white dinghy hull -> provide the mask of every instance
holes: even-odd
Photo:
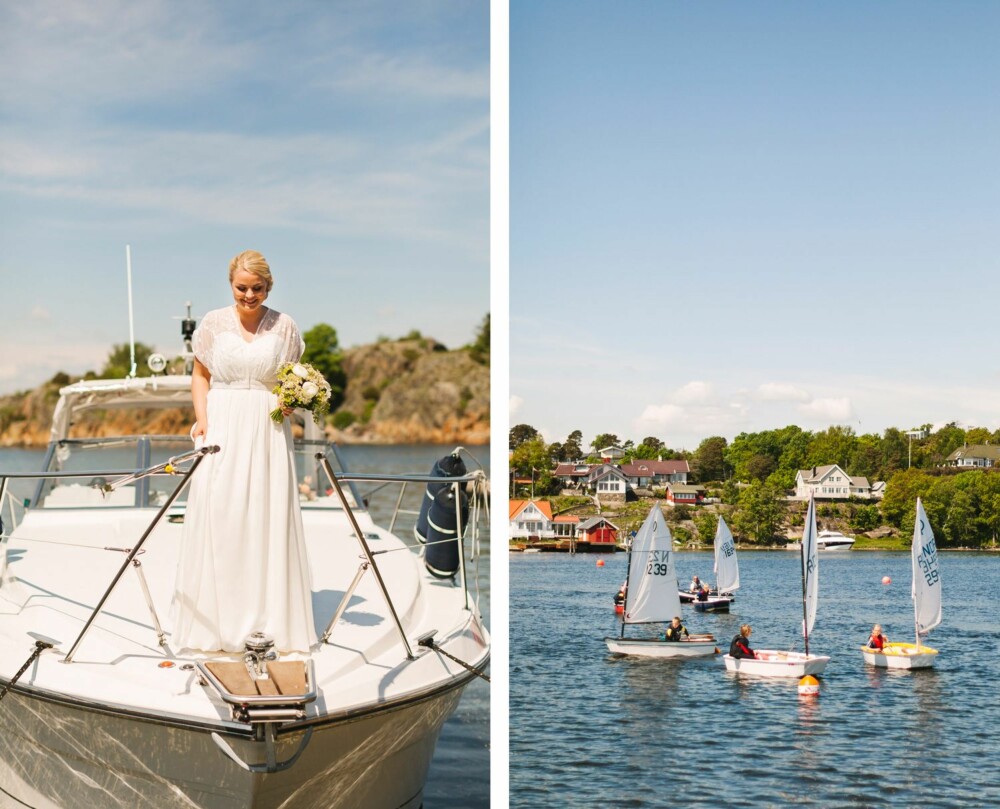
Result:
[[[884,651],[880,651],[865,647],[861,647],[862,652],[865,663],[881,668],[910,669],[928,668],[934,665],[938,650],[922,645],[918,648],[914,643],[894,643],[886,644]]]
[[[701,612],[729,612],[732,599],[727,597],[719,597],[711,596],[706,600],[702,601],[696,600],[691,603],[695,610]]]
[[[800,678],[806,675],[821,675],[824,671],[831,657],[789,651],[767,650],[756,650],[757,659],[744,658],[737,659],[728,654],[723,657],[727,671],[743,674],[750,674],[762,677],[779,678]]]
[[[611,653],[621,655],[666,658],[711,656],[719,652],[715,640],[693,640],[670,641],[651,639],[617,638],[606,637],[605,641]]]

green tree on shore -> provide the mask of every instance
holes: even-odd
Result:
[[[347,379],[342,366],[343,354],[340,348],[336,330],[328,324],[320,323],[304,333],[305,350],[302,356],[302,361],[315,367],[331,386],[330,410],[334,411],[343,403]]]

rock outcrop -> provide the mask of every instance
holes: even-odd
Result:
[[[329,435],[340,442],[401,443],[442,443],[483,444],[489,442],[489,368],[472,360],[467,349],[450,351],[430,338],[380,342],[345,350],[343,366],[348,380],[343,403],[329,420]],[[55,379],[30,391],[0,397],[0,446],[44,446],[48,443],[52,412],[60,388],[72,380],[60,374]],[[113,410],[89,412],[74,427],[73,434],[80,437],[97,437],[127,433],[186,434],[191,425],[191,413],[180,408],[129,413]]]

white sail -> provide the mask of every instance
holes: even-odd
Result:
[[[630,555],[628,588],[626,596],[624,623],[666,622],[681,614],[677,583],[671,534],[659,506],[654,505],[633,541]]]
[[[714,551],[715,559],[714,572],[716,576],[716,585],[719,593],[734,591],[740,587],[739,570],[734,539],[724,519],[720,515],[714,542]]]
[[[912,595],[914,603],[916,629],[919,634],[925,632],[940,624],[942,615],[941,584],[935,538],[920,499],[918,497],[916,507],[916,518],[911,550],[912,566]]]
[[[818,602],[818,557],[817,530],[815,514],[815,504],[812,495],[809,501],[806,518],[801,550],[803,585],[805,612],[804,616],[806,637],[812,631],[815,621]]]

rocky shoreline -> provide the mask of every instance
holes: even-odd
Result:
[[[344,350],[343,366],[347,377],[344,403],[330,416],[326,432],[330,438],[340,443],[393,444],[415,443],[479,445],[489,443],[489,367],[474,360],[467,349],[448,350],[432,339],[422,337],[377,343]],[[52,411],[61,387],[80,378],[60,374],[33,390],[0,396],[0,447],[43,447],[48,445]],[[77,437],[98,437],[131,433],[186,434],[191,425],[191,413],[180,408],[132,414],[110,410],[92,414],[73,427]]]

